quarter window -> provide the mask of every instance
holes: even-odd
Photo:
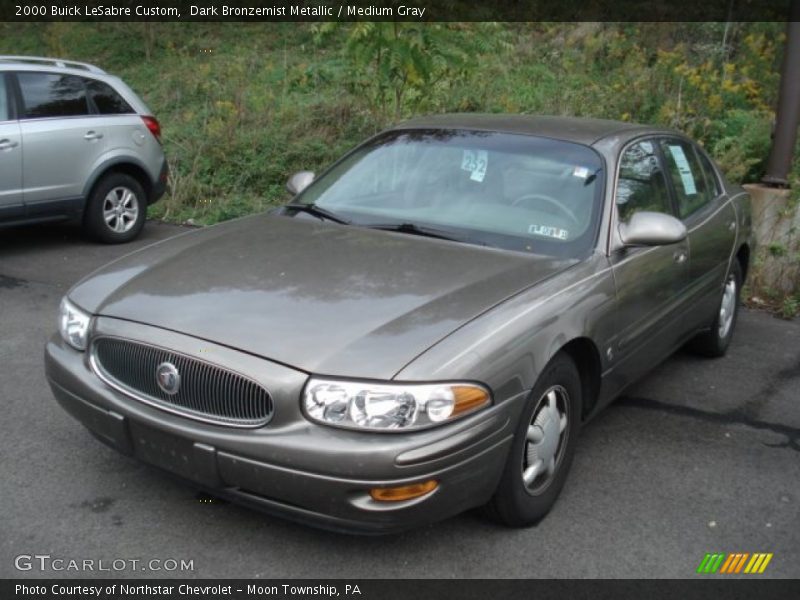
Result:
[[[119,114],[130,114],[134,112],[130,106],[112,87],[105,83],[97,80],[85,80],[89,94],[97,109],[100,114],[108,115]]]
[[[76,76],[45,73],[18,73],[18,79],[21,89],[24,105],[23,118],[32,118],[61,117],[86,115],[90,112],[88,106],[85,86],[82,78]]]
[[[655,144],[651,141],[641,141],[627,148],[620,159],[619,177],[616,194],[616,203],[620,221],[628,221],[633,214],[640,211],[647,211],[671,213],[671,209],[665,180],[656,151]]]
[[[689,216],[709,203],[711,198],[706,182],[692,145],[687,142],[671,139],[661,140],[661,145],[665,158],[668,171],[677,197],[679,213],[681,218]]]

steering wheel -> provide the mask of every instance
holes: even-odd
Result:
[[[577,217],[573,211],[561,202],[549,196],[538,193],[527,193],[518,197],[512,201],[511,206],[516,206],[531,201],[543,202],[551,206],[556,208],[559,212],[565,216],[576,225],[580,225]]]

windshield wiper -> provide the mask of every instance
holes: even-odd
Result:
[[[285,205],[285,208],[294,209],[299,212],[303,212],[320,218],[342,224],[348,225],[351,223],[344,218],[313,203],[306,204],[296,203],[292,203]]]
[[[362,226],[372,229],[376,229],[386,231],[391,231],[440,239],[459,242],[467,242],[464,238],[458,237],[438,229],[419,225],[409,222],[404,222],[397,224],[367,224]]]

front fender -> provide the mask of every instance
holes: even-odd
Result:
[[[408,381],[469,379],[483,382],[493,390],[496,402],[501,402],[533,387],[541,371],[557,352],[575,338],[590,338],[601,351],[601,362],[606,360],[602,349],[610,345],[614,335],[615,288],[611,269],[605,256],[598,254],[552,278],[507,300],[450,334],[416,358],[395,375],[395,379]],[[608,365],[601,364],[602,372]]]

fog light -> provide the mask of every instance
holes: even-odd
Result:
[[[438,482],[434,480],[403,486],[387,488],[375,488],[370,491],[370,495],[375,501],[390,502],[394,502],[407,500],[423,496],[435,490],[438,486]]]

